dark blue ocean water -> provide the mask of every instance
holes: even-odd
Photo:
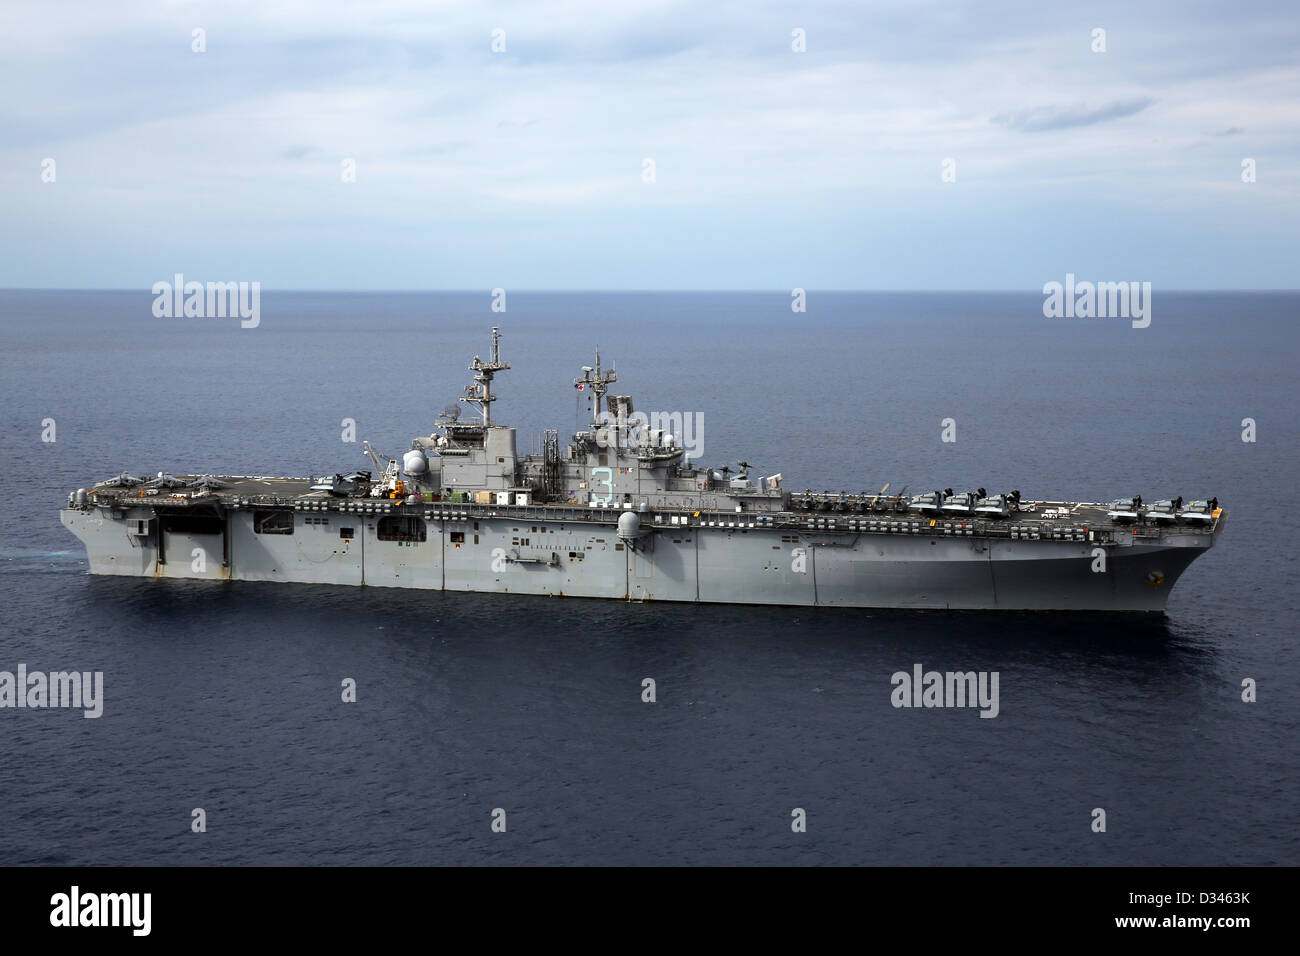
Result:
[[[1039,294],[816,294],[797,316],[787,294],[509,294],[507,313],[491,313],[489,294],[264,294],[258,329],[221,319],[154,319],[148,293],[0,292],[0,602],[0,670],[103,670],[106,712],[96,721],[68,711],[0,710],[0,863],[363,864],[392,863],[1295,864],[1300,856],[1300,665],[1297,661],[1297,294],[1157,294],[1149,329],[1117,319],[1043,319]],[[309,475],[367,466],[358,447],[339,440],[345,416],[381,450],[397,454],[461,393],[470,356],[488,354],[491,324],[505,331],[496,418],[519,427],[521,449],[546,426],[572,430],[575,377],[597,343],[639,408],[704,412],[706,462],[748,461],[794,488],[1019,488],[1028,498],[1219,497],[1232,514],[1222,541],[1176,585],[1167,617],[918,613],[668,605],[241,583],[218,585],[94,578],[56,513],[70,491],[124,470]],[[935,670],[998,670],[1001,714],[892,708],[890,675],[918,663]],[[358,703],[340,702],[342,678],[358,681]],[[1240,701],[1242,679],[1258,680],[1258,703]],[[207,833],[190,832],[192,808],[207,810]],[[1107,833],[1090,831],[1092,808],[1107,809]],[[657,680],[658,702],[641,703],[642,678]],[[492,809],[506,809],[507,833],[490,832]],[[940,442],[940,420],[952,417],[958,441]],[[807,810],[807,833],[791,832],[794,807]],[[1245,417],[1257,420],[1258,441],[1241,442]],[[40,441],[45,418],[56,420],[56,442]]]

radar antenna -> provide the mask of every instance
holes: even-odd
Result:
[[[492,327],[493,338],[491,361],[485,363],[476,355],[468,368],[475,373],[475,383],[466,387],[464,396],[460,398],[461,402],[477,405],[483,417],[483,427],[492,426],[491,415],[491,403],[498,398],[491,393],[491,386],[494,374],[499,371],[509,369],[510,365],[499,360],[499,327]]]
[[[589,389],[595,396],[593,420],[598,419],[602,409],[602,402],[609,385],[617,380],[616,369],[611,369],[607,372],[602,371],[598,346],[595,352],[595,367],[582,366],[583,376],[574,380],[574,386],[580,389]]]

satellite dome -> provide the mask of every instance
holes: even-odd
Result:
[[[402,471],[409,475],[422,475],[427,469],[428,463],[424,453],[420,450],[412,449],[403,456],[402,465]]]
[[[618,521],[617,532],[618,536],[623,539],[630,539],[639,536],[641,524],[639,516],[635,512],[629,511],[622,513]]]

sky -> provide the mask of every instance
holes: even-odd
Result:
[[[180,272],[187,280],[260,282],[263,289],[454,290],[1038,289],[1071,273],[1086,280],[1150,282],[1158,289],[1296,289],[1300,246],[1300,3],[1166,2],[661,2],[303,2],[46,1],[0,5],[0,288],[147,288]]]

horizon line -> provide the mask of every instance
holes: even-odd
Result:
[[[616,288],[534,288],[498,286],[510,294],[769,294],[791,295],[791,290],[782,288],[678,288],[674,289]],[[1027,294],[1042,295],[1041,289],[1023,287],[926,289],[922,288],[823,288],[808,286],[803,291],[827,294]],[[474,288],[352,288],[260,287],[260,291],[278,293],[351,294],[396,294],[419,295],[457,294],[485,294],[484,289]],[[0,292],[117,292],[153,294],[151,287],[141,286],[59,286],[0,286]],[[1167,293],[1298,293],[1300,287],[1282,288],[1270,287],[1180,287],[1160,290]],[[494,290],[488,289],[485,293],[491,295]],[[1082,280],[1086,282],[1113,280]]]

